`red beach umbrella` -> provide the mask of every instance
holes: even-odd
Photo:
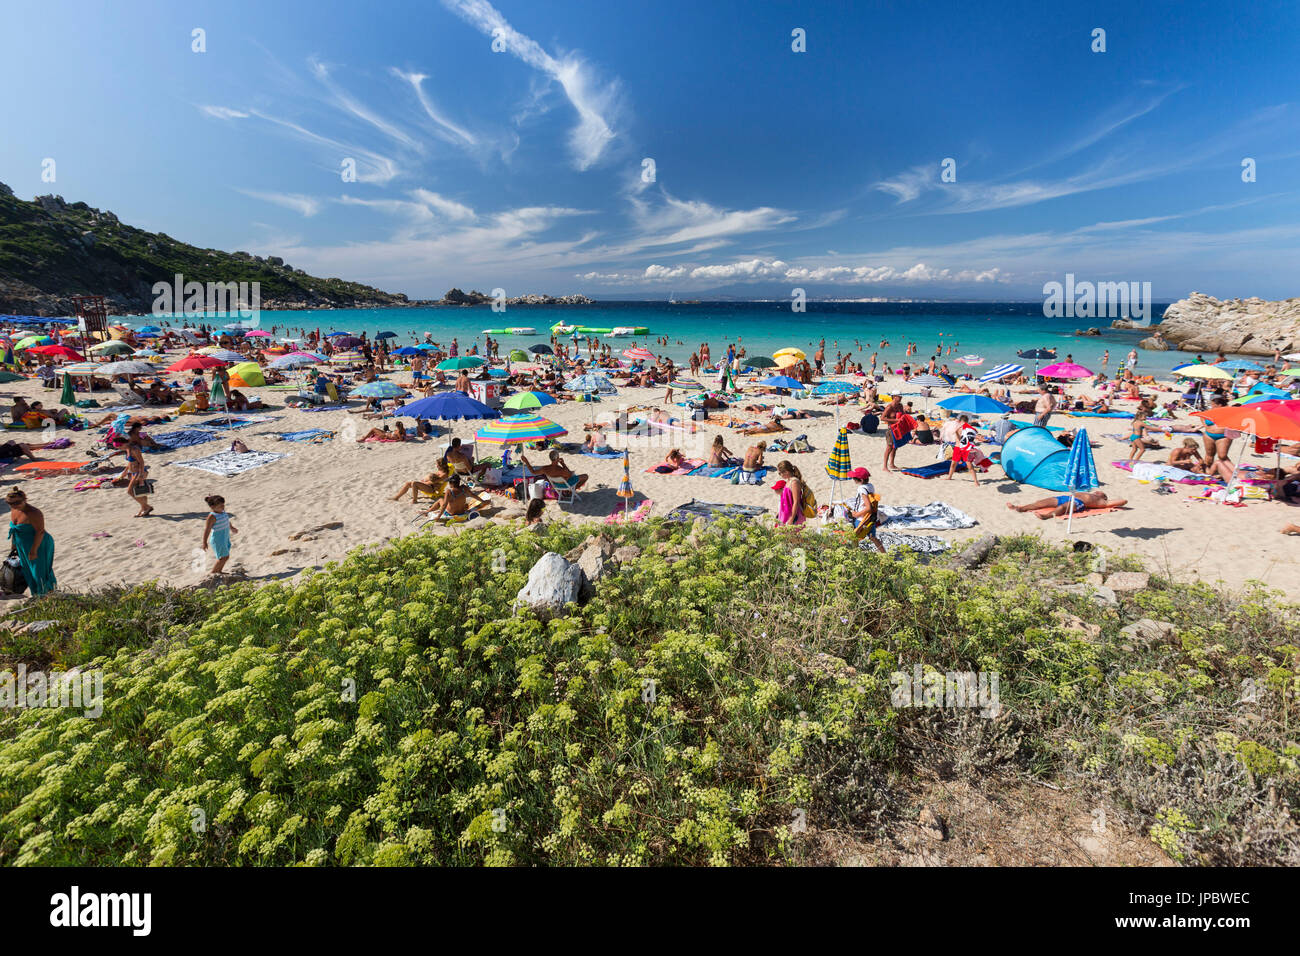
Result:
[[[222,366],[226,363],[210,356],[192,353],[172,365],[165,370],[175,372],[193,370],[200,370]]]

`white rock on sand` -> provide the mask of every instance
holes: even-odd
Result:
[[[310,413],[279,408],[264,412],[276,419],[235,432],[253,450],[287,453],[288,457],[229,479],[164,464],[224,451],[234,436],[183,450],[146,456],[157,485],[155,517],[135,520],[136,505],[121,488],[73,492],[76,475],[21,482],[34,505],[42,509],[56,542],[55,568],[61,587],[75,589],[156,579],[175,585],[195,584],[205,576],[213,557],[200,551],[207,494],[224,494],[235,526],[231,566],[242,566],[252,579],[282,578],[342,557],[351,548],[415,532],[420,507],[389,500],[402,482],[430,472],[447,437],[404,444],[360,444],[342,437],[320,444],[277,442],[270,433],[314,428],[367,430],[373,423],[343,412]],[[1279,534],[1280,526],[1298,519],[1294,511],[1276,502],[1249,502],[1241,509],[1188,499],[1194,488],[1176,485],[1177,494],[1160,495],[1109,463],[1127,457],[1127,446],[1102,434],[1124,431],[1125,420],[1056,418],[1053,424],[1085,426],[1101,446],[1094,451],[1106,493],[1129,499],[1130,509],[1075,520],[1072,538],[1143,556],[1149,571],[1239,586],[1254,578],[1300,598],[1300,539]],[[968,477],[927,480],[882,472],[883,436],[850,438],[852,464],[868,466],[885,505],[923,504],[940,499],[977,518],[980,525],[965,531],[923,531],[955,542],[985,534],[1040,533],[1053,542],[1066,542],[1065,522],[1010,512],[1005,505],[1047,496],[1048,492],[1012,484],[996,466],[976,487]],[[675,445],[688,457],[704,457],[714,436],[721,433],[730,450],[740,455],[755,441],[722,427],[705,424],[696,435],[673,433],[671,440],[630,438],[633,489],[654,502],[652,515],[661,515],[693,498],[777,508],[771,473],[762,486],[733,485],[725,480],[645,474]],[[592,477],[574,505],[546,504],[546,520],[601,521],[624,502],[614,494],[622,474],[622,459],[597,459],[566,452],[569,466]],[[835,436],[833,410],[812,399],[790,403],[818,416],[790,422],[783,439],[807,432],[815,452],[789,456],[809,480],[821,503],[830,500],[830,481],[824,470]],[[627,389],[597,405],[570,403],[549,406],[542,411],[571,430],[568,438],[579,441],[592,414],[611,415],[622,404],[660,402],[664,389]],[[58,461],[86,461],[96,434],[60,432],[76,442],[73,448],[38,454]],[[29,381],[6,385],[0,392],[57,403],[58,394]],[[897,454],[900,466],[924,465],[938,459],[938,448],[909,445]],[[156,433],[202,422],[188,416],[147,430]],[[459,421],[449,433],[470,438],[477,424]],[[286,393],[247,388],[277,406]],[[1271,466],[1274,458],[1246,452],[1245,462]],[[1165,450],[1147,453],[1147,460],[1164,460],[1172,443],[1164,439]],[[37,436],[11,431],[15,440]],[[911,394],[919,410],[926,400]],[[768,455],[771,466],[785,456]],[[436,533],[457,533],[461,525]],[[948,394],[940,389],[931,403]]]

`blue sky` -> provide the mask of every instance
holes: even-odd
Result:
[[[385,3],[337,2],[103,3],[51,1],[9,6],[0,40],[0,178],[25,199],[49,191],[116,212],[124,221],[207,247],[281,255],[294,266],[425,297],[453,286],[649,298],[722,290],[732,295],[854,297],[1038,299],[1047,280],[1149,281],[1158,302],[1200,291],[1222,296],[1295,296],[1300,253],[1300,58],[1295,55],[1300,9],[1295,3],[765,2],[430,0]],[[793,29],[806,31],[806,53],[791,50]],[[1255,160],[1256,182],[1242,182],[1243,158]],[[55,159],[56,182],[41,182],[44,159]],[[1091,52],[1096,27],[1106,30],[1106,52]],[[955,160],[956,182],[941,181],[942,161]],[[192,51],[194,29],[203,29],[206,52]],[[355,161],[356,182],[341,177],[347,159]],[[654,159],[655,180],[644,182],[644,159]]]

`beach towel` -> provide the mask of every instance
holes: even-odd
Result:
[[[157,444],[168,450],[172,450],[202,444],[220,437],[216,431],[198,428],[185,428],[180,430],[151,436]]]
[[[307,413],[315,413],[327,411],[334,411],[343,410],[348,407],[346,403],[335,404],[316,406],[298,409]]]
[[[1134,417],[1134,413],[1114,412],[1108,412],[1104,413],[1098,412],[1072,411],[1067,413],[1069,417],[1088,418],[1108,418],[1131,419]]]
[[[648,499],[643,501],[633,510],[627,513],[620,507],[605,519],[605,524],[620,524],[640,522],[647,518],[654,502]]]
[[[945,460],[928,465],[901,469],[902,473],[910,476],[929,479],[947,475],[951,466],[951,461]],[[966,463],[958,462],[955,473],[961,473],[967,470]]]
[[[690,473],[691,477],[722,478],[728,478],[737,470],[737,466],[724,466],[706,465]]]
[[[1080,510],[1076,508],[1073,513],[1073,517],[1075,520],[1095,515],[1108,513],[1121,510],[1129,510],[1124,506],[1110,506],[1103,508],[1089,508]],[[1051,515],[1055,510],[1055,506],[1036,510],[1032,513],[1039,515]],[[1057,517],[1064,520],[1070,517],[1068,510],[1066,513]]]
[[[663,519],[668,522],[692,522],[697,518],[703,518],[708,524],[721,517],[753,518],[768,511],[764,507],[707,502],[694,499],[674,509]]]
[[[201,458],[167,463],[174,465],[196,469],[224,477],[231,477],[268,464],[287,456],[283,454],[251,451],[246,453],[224,452]]]
[[[918,553],[932,554],[941,553],[950,549],[948,543],[935,536],[910,535],[886,531],[879,531],[877,537],[887,552],[903,549],[909,549]],[[874,550],[874,546],[869,540],[865,540],[860,544],[861,548]]]
[[[330,430],[317,428],[281,433],[275,433],[274,437],[279,440],[295,442],[318,442],[332,439],[335,433]]]
[[[204,428],[228,430],[238,429],[251,425],[274,421],[274,416],[255,416],[238,416],[205,422]]]
[[[1220,483],[1218,478],[1199,474],[1170,465],[1138,460],[1140,461],[1112,461],[1113,466],[1129,472],[1131,477],[1137,480],[1146,481],[1164,480],[1186,484],[1207,485]]]
[[[688,475],[705,465],[704,459],[686,459],[681,466],[675,470],[666,472],[659,472],[657,469],[667,464],[662,462],[644,470],[648,474],[660,474],[668,476],[683,476]]]
[[[933,502],[923,505],[882,506],[878,510],[879,524],[882,528],[887,526],[892,530],[953,530],[970,528],[978,523],[974,518],[943,502]]]
[[[580,453],[587,457],[591,457],[601,459],[617,459],[623,457],[623,452],[619,451],[611,451],[607,453],[597,453],[585,451]]]

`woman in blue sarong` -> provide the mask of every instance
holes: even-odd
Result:
[[[40,596],[54,589],[57,583],[52,567],[54,552],[54,540],[46,531],[43,513],[29,504],[25,492],[14,487],[6,496],[10,511],[9,536],[32,596]]]

